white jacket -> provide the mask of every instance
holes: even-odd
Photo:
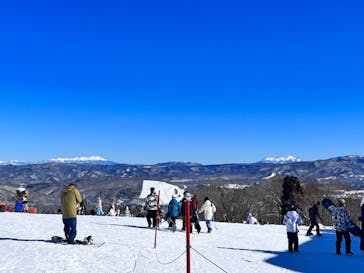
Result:
[[[284,217],[284,219],[286,226],[286,231],[289,232],[299,233],[298,227],[301,223],[301,218],[299,214],[295,211],[294,210],[292,211],[288,211]]]
[[[198,211],[198,213],[200,213],[204,212],[204,219],[207,220],[212,220],[213,218],[213,213],[212,204],[210,200],[206,200],[202,206]]]

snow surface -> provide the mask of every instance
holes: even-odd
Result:
[[[91,234],[97,242],[106,242],[99,249],[92,246],[54,244],[48,240],[54,235],[63,235],[62,215],[55,215],[12,213],[0,213],[0,272],[12,273],[31,272],[37,273],[46,272],[75,272],[82,273],[87,272],[108,273],[112,272],[171,273],[186,272],[185,239],[185,233],[180,231],[181,221],[177,222],[178,230],[174,233],[167,229],[167,223],[163,222],[157,234],[157,247],[154,248],[155,231],[146,227],[146,222],[145,218],[97,216],[78,216],[78,240]],[[342,273],[346,272],[355,273],[363,272],[364,264],[364,252],[359,252],[359,238],[352,237],[352,248],[355,255],[351,257],[345,255],[339,256],[335,255],[335,232],[329,227],[323,229],[323,237],[304,237],[307,227],[302,227],[299,234],[300,250],[299,254],[288,254],[285,226],[281,225],[254,225],[217,222],[213,224],[214,229],[211,234],[206,233],[206,226],[201,221],[202,233],[198,234],[194,232],[191,236],[191,272],[201,273],[224,272],[256,273],[299,272],[315,273],[319,272]],[[204,256],[199,255],[197,251]]]
[[[176,186],[162,181],[152,180],[143,180],[143,184],[141,192],[139,198],[146,198],[150,193],[150,188],[154,186],[156,193],[160,192],[160,204],[163,205],[168,205],[171,200],[173,194],[175,194],[178,198],[178,200],[182,199],[184,190]]]

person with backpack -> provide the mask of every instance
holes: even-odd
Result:
[[[198,213],[204,213],[204,217],[207,228],[208,233],[211,233],[212,231],[212,222],[215,211],[216,213],[216,208],[214,204],[210,201],[208,197],[205,197],[204,202],[204,203],[200,209],[199,208]]]
[[[311,236],[314,234],[311,232],[314,227],[316,227],[316,232],[317,236],[322,236],[322,233],[321,235],[319,225],[318,223],[318,219],[322,220],[319,214],[318,206],[320,205],[320,202],[318,202],[310,208],[308,209],[310,221],[310,226],[308,230],[307,231],[306,236]]]
[[[301,224],[301,218],[299,214],[297,213],[296,208],[293,204],[288,210],[288,211],[284,216],[284,220],[286,227],[288,242],[288,249],[289,253],[297,253],[299,250],[299,245],[298,234],[299,230],[297,226]]]
[[[180,214],[181,208],[180,202],[177,199],[177,195],[173,193],[172,197],[171,201],[170,201],[168,206],[167,217],[169,225],[169,229],[170,227],[173,232],[177,231],[176,230],[176,220]]]
[[[345,240],[346,254],[351,257],[354,253],[351,250],[351,241],[349,229],[351,225],[351,223],[350,216],[345,207],[345,200],[343,199],[339,199],[338,202],[337,206],[332,205],[328,207],[328,210],[332,213],[332,217],[334,228],[336,231],[336,253],[337,255],[341,255],[341,245],[342,239],[344,236]]]

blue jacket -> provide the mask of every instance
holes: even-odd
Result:
[[[178,201],[174,198],[169,202],[168,209],[168,215],[171,217],[176,217],[176,219],[179,215],[181,210],[180,202]]]

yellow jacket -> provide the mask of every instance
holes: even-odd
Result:
[[[81,194],[79,192],[74,185],[69,185],[66,189],[62,194],[61,200],[62,208],[62,212],[63,218],[73,218],[77,216],[76,208],[77,204],[81,202],[82,200]]]

